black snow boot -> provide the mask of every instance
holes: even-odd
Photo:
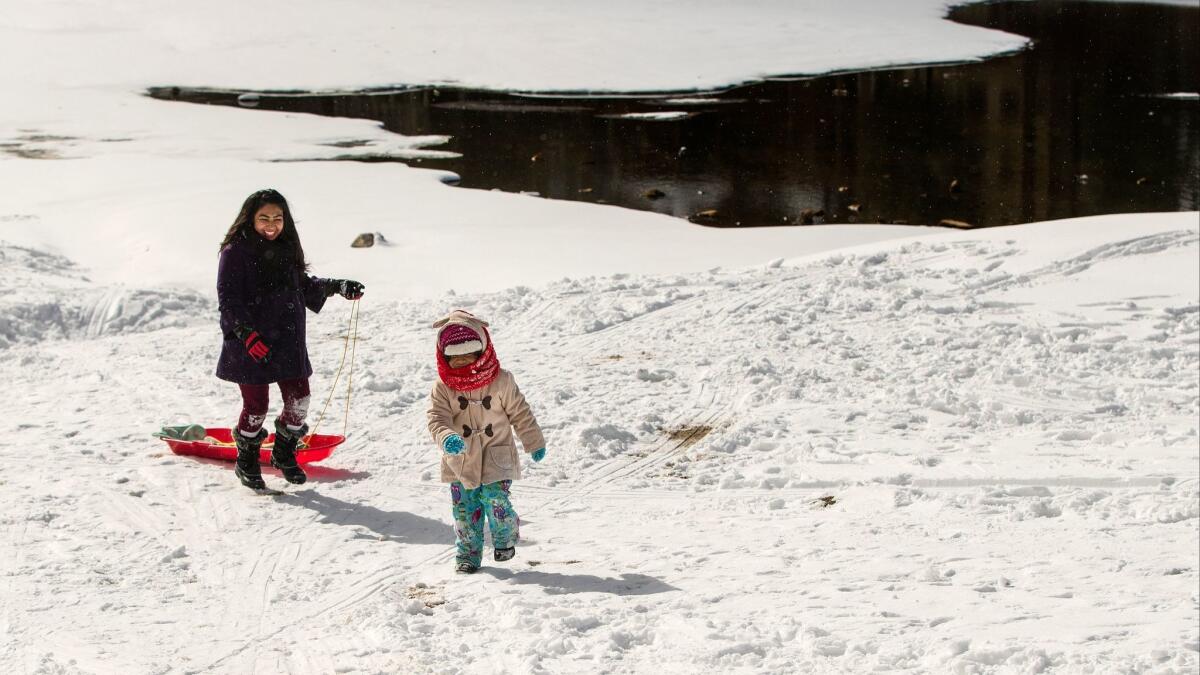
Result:
[[[459,574],[473,574],[478,571],[479,567],[470,562],[464,560],[460,560],[456,562],[455,572]]]
[[[265,490],[266,486],[262,476],[259,461],[261,445],[267,436],[266,429],[260,429],[258,434],[252,437],[247,437],[235,428],[233,434],[237,450],[237,458],[235,466],[235,474],[243,485],[255,490]]]
[[[287,482],[294,484],[302,484],[306,482],[307,478],[305,473],[296,460],[296,449],[302,438],[308,431],[307,425],[303,425],[299,430],[291,431],[281,420],[275,419],[275,436],[271,458],[271,465],[280,470]]]
[[[507,561],[515,557],[515,547],[509,547],[507,548],[498,548],[494,549],[494,561],[501,562]]]

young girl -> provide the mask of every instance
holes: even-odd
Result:
[[[437,329],[437,355],[439,379],[433,386],[428,414],[429,432],[444,453],[441,459],[441,480],[450,484],[457,541],[456,572],[469,574],[479,570],[482,560],[484,518],[490,526],[496,562],[513,559],[519,536],[519,519],[509,500],[511,482],[522,477],[512,431],[535,462],[545,458],[545,441],[535,418],[511,373],[500,368],[485,321],[458,309],[434,324]]]
[[[305,307],[318,313],[329,296],[337,293],[350,300],[361,297],[365,287],[356,281],[318,278],[308,275],[305,257],[290,209],[283,195],[268,188],[249,195],[221,244],[217,285],[221,329],[225,337],[215,375],[239,385],[244,405],[233,435],[238,449],[235,473],[243,484],[258,491],[266,488],[259,465],[259,449],[268,434],[263,425],[268,410],[269,384],[278,383],[285,407],[274,423],[275,439],[270,461],[290,483],[301,484],[307,480],[294,455],[298,444],[308,429],[304,423],[309,402],[309,378],[313,372],[307,353],[305,335]]]

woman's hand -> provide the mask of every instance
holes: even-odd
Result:
[[[546,452],[546,448],[543,447],[536,450],[531,454],[531,457],[534,462],[540,462],[545,456]]]
[[[263,363],[267,362],[270,349],[266,343],[262,340],[260,334],[255,330],[247,326],[239,325],[234,330],[235,335],[242,341],[248,353],[256,362]]]
[[[353,300],[361,298],[364,293],[365,287],[362,283],[352,280],[326,279],[326,297],[330,296],[334,294],[338,294],[347,299]]]

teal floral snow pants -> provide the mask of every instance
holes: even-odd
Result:
[[[519,541],[519,519],[512,507],[509,496],[512,480],[506,480],[485,484],[475,489],[466,489],[459,481],[451,482],[452,509],[455,523],[457,553],[455,562],[468,562],[477,567],[481,565],[484,539],[484,518],[490,527],[494,547],[498,549],[513,547]]]

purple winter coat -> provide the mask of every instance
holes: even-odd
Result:
[[[322,280],[296,271],[293,287],[262,292],[258,291],[259,271],[251,244],[240,236],[220,252],[217,286],[221,327],[224,339],[216,371],[217,378],[241,384],[267,384],[285,380],[310,377],[313,372],[306,348],[306,308],[319,313],[327,298]],[[266,363],[256,362],[248,353],[242,341],[235,336],[234,330],[239,324],[257,330],[270,350]]]

